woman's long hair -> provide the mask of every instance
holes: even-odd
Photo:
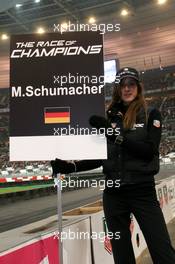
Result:
[[[135,99],[130,103],[128,108],[127,111],[124,116],[123,125],[125,129],[129,129],[133,127],[133,126],[136,122],[136,116],[140,109],[144,109],[145,115],[145,121],[147,122],[148,117],[147,114],[147,105],[145,99],[143,95],[143,86],[139,83],[141,82],[136,81],[137,89],[137,95]],[[121,88],[120,84],[119,84],[115,86],[113,92],[112,100],[108,108],[109,109],[116,105],[114,104],[121,103]]]

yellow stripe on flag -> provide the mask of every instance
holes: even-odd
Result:
[[[53,118],[45,118],[45,122],[46,124],[53,123],[70,123],[70,117],[55,117]]]

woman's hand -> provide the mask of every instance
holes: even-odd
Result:
[[[52,168],[52,176],[56,176],[56,174],[61,173],[66,174],[70,173],[75,172],[75,165],[74,163],[59,159],[55,158],[57,159],[51,161],[50,163]]]

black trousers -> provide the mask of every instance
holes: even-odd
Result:
[[[120,232],[120,239],[112,238],[111,240],[114,260],[115,264],[136,264],[132,245],[131,241],[130,222],[130,213],[133,213],[142,231],[148,247],[151,256],[154,264],[175,264],[175,251],[172,246],[169,236],[164,218],[156,196],[156,193],[154,184],[149,184],[145,186],[144,184],[135,184],[123,186],[115,190],[115,192],[105,192],[104,190],[103,199],[104,211],[108,228],[108,230],[114,234],[117,232]]]

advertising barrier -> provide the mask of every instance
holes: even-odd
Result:
[[[172,180],[167,181],[168,198],[168,202],[170,210],[171,210],[172,218],[174,218],[175,216],[175,178],[170,179]]]
[[[44,237],[41,239],[37,241],[33,242],[32,241],[28,243],[21,245],[18,247],[8,251],[9,252],[1,253],[0,256],[0,263],[3,264],[32,264],[58,264],[58,240],[54,239],[54,236],[49,235],[48,237]]]
[[[158,201],[159,199],[160,206],[162,210],[165,220],[166,223],[168,223],[173,217],[170,204],[170,200],[168,196],[168,187],[169,181],[164,181],[162,182],[156,186],[157,195]]]
[[[109,237],[108,236],[108,231],[102,207],[102,202],[98,200],[98,202],[66,212],[64,217],[70,221],[74,221],[64,224],[62,237],[63,245],[63,264],[99,264],[104,263],[113,264],[112,250]],[[15,247],[11,245],[11,250],[6,250],[1,247],[0,260],[1,264],[59,264],[58,256],[58,238],[59,234],[54,231],[49,231],[48,234],[42,235],[37,239],[34,239],[27,237],[27,242],[20,240],[19,246]],[[157,196],[161,206],[165,219],[166,223],[170,222],[175,215],[175,194],[174,189],[175,183],[175,179],[173,178],[161,182],[156,186]],[[134,216],[131,215],[131,223],[130,228],[135,257],[139,258],[147,247],[143,235],[137,222]],[[18,235],[21,240],[25,232],[24,231],[20,233],[18,230]],[[1,232],[0,239],[5,242],[5,235]],[[14,236],[13,230],[8,232],[8,237]],[[118,238],[120,238],[120,234],[118,232]]]
[[[38,238],[33,239],[31,234],[24,236],[24,231],[30,233],[30,225],[10,231],[6,232],[6,234],[1,233],[0,237],[1,241],[8,233],[8,237],[12,237],[16,236],[20,237],[20,240],[29,240],[29,241],[21,243],[17,246],[13,246],[8,250],[2,250],[1,246],[0,261],[1,264],[59,264],[58,245],[58,239],[59,235],[56,229],[49,233],[45,235],[38,235]],[[63,242],[63,254],[64,264],[70,264],[74,263],[79,264],[92,264],[91,255],[91,244],[90,239],[84,239],[84,234],[89,233],[90,235],[90,221],[89,217],[80,217],[75,219],[70,220],[68,224],[64,226],[61,237]],[[36,236],[36,232],[33,236],[37,237]],[[12,241],[9,242],[12,244]]]

